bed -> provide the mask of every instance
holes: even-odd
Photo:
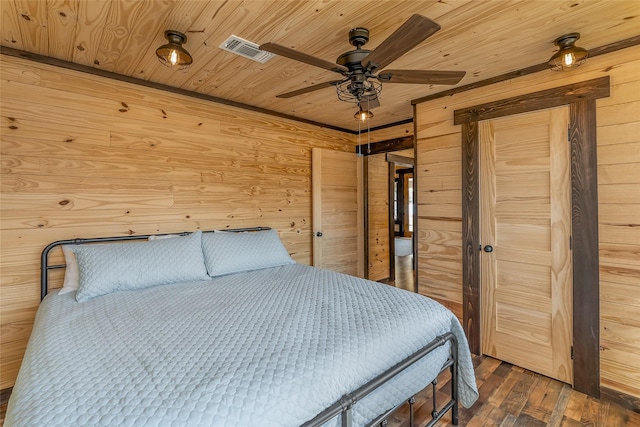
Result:
[[[83,239],[54,242],[43,251],[43,299],[8,407],[5,426],[333,426],[366,426],[382,422],[389,413],[434,381],[443,370],[452,371],[452,399],[433,413],[437,419],[450,409],[456,421],[458,401],[468,408],[478,397],[469,350],[460,323],[451,312],[431,299],[382,284],[293,262],[273,229],[261,229],[246,233],[181,233],[174,238],[145,242],[110,242],[124,238]],[[74,251],[81,281],[77,290],[47,292],[48,269],[61,267],[48,265],[49,250],[61,245]],[[126,240],[146,239],[150,236],[126,236]]]

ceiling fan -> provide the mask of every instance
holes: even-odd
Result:
[[[341,79],[316,84],[300,89],[276,95],[279,98],[290,98],[331,86],[335,86],[340,100],[357,103],[363,108],[369,109],[380,105],[378,97],[382,88],[382,82],[412,84],[438,84],[453,85],[458,83],[467,72],[461,71],[406,70],[386,70],[385,67],[441,29],[434,21],[416,13],[372,51],[361,48],[369,41],[369,32],[366,28],[358,27],[349,31],[349,41],[356,49],[341,54],[334,63],[315,57],[275,43],[261,44],[260,49],[298,61],[341,74]]]

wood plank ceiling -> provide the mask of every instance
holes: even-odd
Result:
[[[338,74],[281,57],[261,64],[219,49],[220,45],[231,33],[258,44],[273,42],[331,61],[352,48],[347,39],[348,30],[362,25],[371,31],[370,43],[364,48],[373,49],[414,13],[422,14],[441,24],[441,30],[389,66],[398,69],[463,70],[467,72],[458,87],[544,62],[557,50],[552,40],[568,32],[581,32],[579,46],[590,49],[639,35],[640,3],[636,0],[497,0],[493,1],[449,0],[394,1],[328,0],[269,1],[261,0],[186,1],[172,0],[1,0],[0,37],[4,46],[202,93],[351,130],[359,129],[353,115],[357,109],[355,105],[338,100],[334,88],[330,87],[289,99],[277,99],[276,94],[335,79]],[[411,100],[447,90],[452,86],[384,83],[381,98],[382,105],[374,110],[373,127],[410,119],[412,115]],[[194,56],[194,63],[187,71],[175,71],[162,66],[155,57],[155,49],[166,42],[162,34],[167,28],[184,32],[189,37],[185,47]],[[554,72],[546,71],[552,79]]]

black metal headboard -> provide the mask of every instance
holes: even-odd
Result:
[[[49,255],[51,250],[62,245],[73,244],[73,245],[94,243],[107,242],[138,240],[147,240],[151,235],[131,235],[127,236],[104,237],[94,238],[81,238],[65,240],[61,240],[51,243],[45,247],[41,255],[41,301],[48,294],[48,274],[49,270],[65,268],[66,264],[49,265]],[[272,229],[269,227],[251,227],[249,228],[225,229],[221,231],[230,232],[261,231]],[[192,232],[180,232],[178,233],[171,233],[153,234],[158,236],[171,235],[175,235],[184,236]],[[207,230],[202,233],[213,232],[215,230]]]

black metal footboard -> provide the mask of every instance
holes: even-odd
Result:
[[[313,419],[303,424],[302,427],[318,427],[340,415],[342,427],[352,427],[353,406],[362,399],[379,387],[436,349],[450,342],[450,356],[440,372],[440,374],[450,368],[451,374],[451,398],[442,408],[438,409],[436,399],[436,388],[437,378],[432,381],[433,391],[433,402],[432,419],[426,426],[431,427],[450,410],[452,411],[452,421],[453,425],[458,425],[458,343],[454,334],[449,332],[436,338],[430,343],[398,364],[389,369],[355,391],[348,393]],[[396,410],[398,406],[383,414],[368,424],[369,426],[386,425],[386,418]],[[414,397],[410,397],[408,401],[410,405],[410,425],[413,427],[413,409]]]

